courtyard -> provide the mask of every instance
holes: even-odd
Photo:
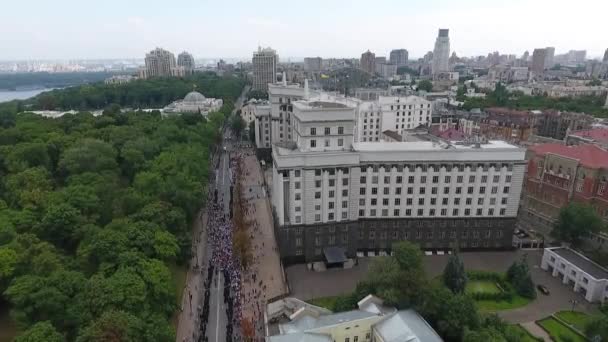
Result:
[[[461,254],[466,270],[473,270],[497,272],[505,272],[512,263],[526,253],[533,281],[537,284],[541,284],[547,287],[551,294],[547,296],[539,293],[537,299],[524,306],[514,309],[501,311],[501,307],[494,308],[501,317],[511,323],[518,323],[531,322],[545,318],[556,312],[573,309],[572,300],[576,300],[575,310],[585,312],[596,312],[597,306],[586,302],[581,294],[572,292],[569,287],[540,268],[542,250],[517,251],[502,252],[462,252]],[[321,272],[308,271],[305,264],[295,265],[286,268],[286,273],[291,291],[291,296],[304,300],[340,295],[354,291],[357,282],[365,278],[372,258],[359,258],[358,265],[351,269],[338,269]],[[432,255],[424,257],[423,262],[427,276],[431,279],[441,275],[450,255]],[[488,284],[477,284],[481,286],[487,288]]]

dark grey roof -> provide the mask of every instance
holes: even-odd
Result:
[[[323,249],[323,250],[327,263],[331,264],[336,263],[342,263],[346,261],[347,260],[345,254],[344,249],[340,247],[334,247],[327,247]]]
[[[568,248],[559,247],[559,248],[550,249],[561,257],[565,258],[567,260],[591,276],[597,279],[608,279],[608,271],[584,256]]]

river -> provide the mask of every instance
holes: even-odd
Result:
[[[0,103],[17,99],[22,100],[30,98],[35,96],[43,92],[53,90],[53,88],[45,88],[41,89],[18,90],[16,91],[0,90]]]

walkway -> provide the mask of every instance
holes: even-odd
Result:
[[[546,331],[539,326],[534,322],[529,322],[527,323],[522,323],[521,326],[529,332],[536,337],[540,337],[541,338],[546,342],[551,342],[553,341]]]

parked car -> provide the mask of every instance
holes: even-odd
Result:
[[[549,295],[550,293],[550,291],[543,285],[539,284],[540,285],[537,285],[538,292],[539,290],[542,294],[546,295]]]

